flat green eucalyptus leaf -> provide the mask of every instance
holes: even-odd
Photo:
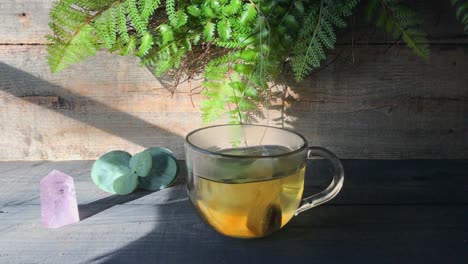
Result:
[[[92,167],[91,174],[92,179],[95,184],[101,189],[107,192],[112,193],[116,193],[113,186],[114,180],[122,176],[131,172],[129,164],[131,156],[128,152],[122,151],[112,151],[105,154],[95,161]]]
[[[179,168],[175,157],[172,152],[164,148],[154,147],[156,148],[151,148],[145,151],[149,151],[152,157],[152,167],[149,173],[146,177],[139,177],[139,186],[144,189],[149,190],[157,190],[165,188],[171,184],[175,179],[178,173]]]
[[[158,153],[163,153],[167,154],[171,156],[175,159],[177,160],[177,159],[174,153],[170,150],[166,148],[162,147],[154,147],[144,150],[150,152],[150,155],[154,155]]]
[[[146,150],[144,151],[139,153],[135,155],[130,159],[130,163],[129,164],[132,171],[137,175],[141,177],[143,177],[147,176],[151,169],[152,165],[152,159],[151,155],[148,150],[147,152]]]
[[[137,188],[138,184],[138,176],[132,172],[129,172],[114,180],[116,181],[113,182],[113,187],[116,194],[124,195],[128,194],[132,192]]]

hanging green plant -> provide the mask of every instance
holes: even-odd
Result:
[[[283,72],[291,68],[297,81],[301,81],[323,62],[336,43],[336,30],[347,26],[346,19],[353,13],[360,0],[165,0],[60,0],[54,4],[50,14],[52,34],[48,35],[47,57],[51,72],[57,72],[102,50],[123,55],[137,56],[157,76],[164,74],[172,76],[176,85],[197,75],[204,77],[202,94],[206,99],[200,105],[204,123],[208,123],[227,113],[234,122],[248,122],[257,111],[259,106],[269,104],[273,95],[269,85],[279,81]],[[428,57],[429,50],[425,34],[420,28],[421,22],[414,11],[410,10],[401,0],[366,0],[367,16],[370,22],[399,37],[419,56]],[[466,25],[466,3],[454,0],[458,7],[457,16]]]

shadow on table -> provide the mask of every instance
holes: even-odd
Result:
[[[159,200],[151,208],[155,224],[151,232],[121,248],[87,261],[103,263],[301,263],[443,263],[459,263],[460,258],[466,251],[466,222],[468,218],[466,211],[466,171],[468,167],[468,161],[419,160],[415,161],[393,161],[343,160],[344,166],[347,171],[347,177],[342,192],[330,203],[316,207],[293,218],[289,224],[279,231],[261,239],[238,239],[222,236],[203,222],[186,196],[185,187],[182,181],[177,185],[153,194],[150,201]],[[318,176],[329,169],[322,163],[313,165],[319,169],[309,171],[306,179],[314,178],[306,183],[305,189],[322,189],[328,182],[326,178]]]
[[[92,216],[110,208],[116,205],[126,204],[138,199],[143,198],[154,193],[160,191],[153,191],[138,189],[133,192],[129,194],[125,195],[113,195],[94,201],[90,203],[78,205],[80,220],[81,221]],[[178,161],[179,170],[179,174],[175,181],[172,183],[171,188],[165,189],[161,192],[166,192],[160,196],[168,196],[166,197],[159,197],[162,199],[173,200],[175,196],[172,194],[174,189],[180,188],[185,185],[185,181],[186,169],[185,165],[183,161]]]
[[[90,203],[78,205],[80,221],[82,221],[94,215],[112,207],[118,205],[124,204],[141,198],[154,192],[154,191],[139,190],[127,195],[113,195],[94,201]]]

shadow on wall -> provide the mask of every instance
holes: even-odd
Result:
[[[156,126],[130,114],[119,111],[109,106],[90,98],[72,92],[62,87],[39,78],[21,70],[0,62],[0,90],[13,96],[53,111],[67,117],[96,128],[141,146],[149,147],[152,142],[146,137],[141,136],[143,130],[146,135],[157,135],[158,138],[167,138],[182,142],[182,138],[166,129]],[[83,109],[84,104],[89,108]],[[47,122],[47,120],[39,120],[42,122]]]

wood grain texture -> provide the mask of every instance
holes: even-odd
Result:
[[[0,0],[0,17],[2,21],[2,28],[0,31],[0,43],[5,44],[41,44],[45,43],[45,35],[50,32],[48,27],[49,19],[49,12],[52,6],[53,0]]]
[[[432,55],[428,62],[415,58],[409,50],[404,48],[386,54],[382,47],[358,47],[352,51],[350,47],[342,53],[335,62],[306,80],[301,84],[293,87],[297,100],[290,98],[291,106],[287,111],[287,119],[296,130],[306,135],[310,144],[328,147],[343,157],[388,159],[397,158],[467,158],[468,152],[468,62],[468,46],[448,46],[442,45],[432,47]],[[355,59],[354,65],[349,59],[353,52]]]
[[[0,0],[0,16],[2,19],[2,30],[0,30],[0,43],[17,44],[41,44],[45,43],[44,35],[51,33],[48,26],[49,18],[49,12],[52,6],[53,0]],[[460,22],[455,19],[455,10],[448,1],[434,1],[412,0],[407,1],[410,7],[417,11],[419,16],[423,19],[424,23],[423,29],[428,33],[430,43],[467,43],[468,39],[463,33],[463,27]],[[373,23],[368,23],[365,19],[365,4],[362,3],[359,7],[360,10],[353,16],[349,20],[350,27],[340,34],[339,43],[351,43],[352,39],[355,43],[395,43],[399,41],[388,34],[383,33],[372,26]]]
[[[376,263],[466,263],[468,256],[466,249],[468,236],[468,207],[466,193],[468,189],[467,160],[412,160],[400,161],[344,160],[344,166],[347,173],[343,190],[331,203],[317,207],[296,217],[282,230],[264,239],[242,240],[223,237],[207,226],[197,215],[186,196],[184,186],[180,184],[158,192],[138,193],[127,196],[114,196],[97,191],[89,176],[90,161],[47,162],[0,162],[0,207],[0,263],[134,263],[136,259],[142,263],[272,263],[285,262],[306,263],[363,262]],[[46,229],[40,226],[40,210],[37,185],[40,179],[52,169],[58,169],[73,175],[81,213],[93,213],[79,223],[57,229]],[[310,170],[313,182],[308,182],[306,188],[316,187],[326,180],[325,174]],[[324,173],[326,167],[322,164],[310,163]]]
[[[146,68],[142,68],[134,58],[102,54],[59,74],[51,75],[44,59],[45,51],[43,46],[0,46],[0,96],[1,104],[0,147],[11,150],[2,153],[0,159],[94,159],[111,149],[122,149],[134,153],[146,147],[163,146],[172,149],[181,157],[183,150],[183,136],[201,123],[198,109],[192,106],[191,99],[186,93],[190,86],[178,87],[179,92],[171,99],[171,94]],[[196,96],[192,99],[197,102]]]
[[[199,96],[193,96],[194,108],[188,92],[190,88],[188,84],[181,85],[173,98],[160,82],[145,68],[140,67],[136,59],[102,53],[59,74],[50,74],[44,61],[45,51],[42,46],[1,46],[0,51],[0,121],[0,146],[5,150],[0,153],[0,160],[73,159],[95,159],[109,150],[122,149],[134,153],[149,146],[163,146],[174,150],[179,158],[183,158],[183,148],[184,136],[190,131],[200,126],[201,122],[198,108]],[[287,126],[304,134],[311,144],[329,148],[343,158],[397,159],[402,158],[468,158],[468,103],[467,46],[435,45],[432,49],[432,56],[429,61],[421,60],[405,48],[397,47],[386,53],[384,46],[346,46],[333,63],[299,85],[291,84],[295,96],[289,98],[285,121]],[[276,110],[270,110],[270,119],[279,118],[280,112]],[[269,125],[281,125],[276,121],[270,121]],[[355,59],[354,65],[349,58],[353,55]]]

